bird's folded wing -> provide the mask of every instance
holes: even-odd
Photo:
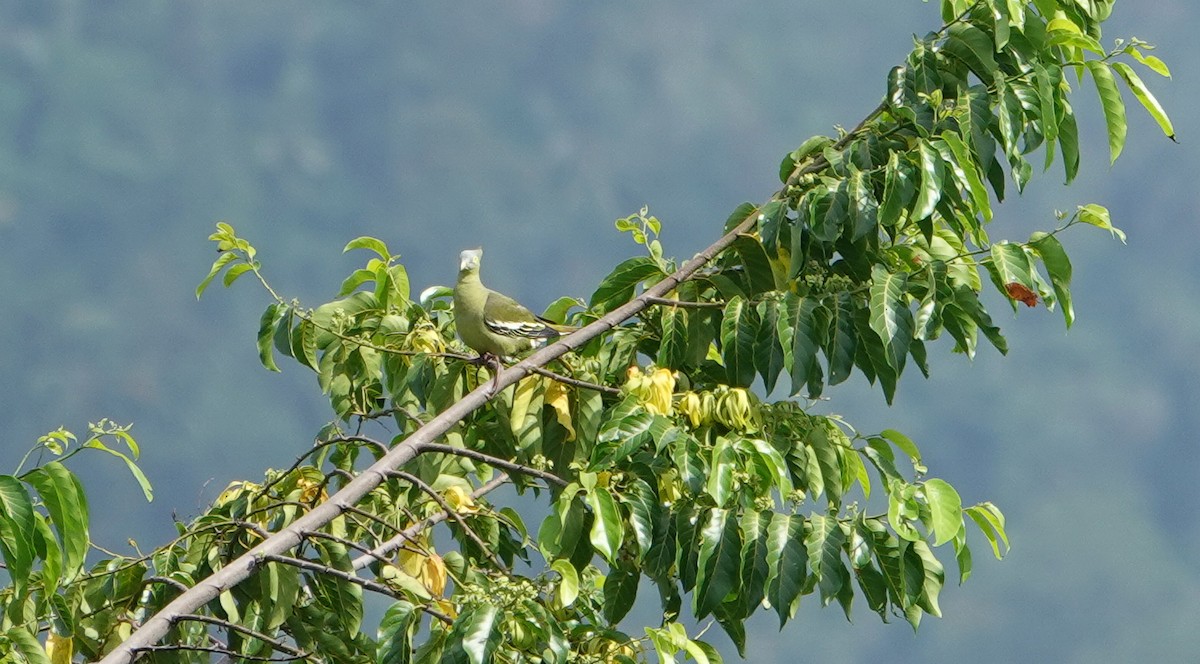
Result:
[[[488,329],[494,333],[508,337],[547,338],[558,336],[557,332],[526,308],[511,298],[491,290],[485,302],[483,320]]]

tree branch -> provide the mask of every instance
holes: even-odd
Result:
[[[479,451],[442,444],[429,443],[420,446],[420,452],[437,452],[465,457],[514,473],[532,476],[564,488],[569,482],[551,473],[543,471],[524,465],[509,461]]]

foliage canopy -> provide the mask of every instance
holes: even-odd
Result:
[[[900,616],[915,629],[926,614],[937,616],[948,554],[961,584],[973,566],[968,523],[998,559],[1009,547],[1003,514],[991,503],[964,506],[953,485],[928,473],[916,444],[895,429],[869,434],[809,406],[857,371],[891,400],[906,366],[928,375],[927,344],[946,336],[954,351],[973,357],[981,336],[1003,354],[1007,343],[980,300],[988,282],[1013,306],[1057,308],[1072,325],[1071,264],[1059,236],[1074,225],[1093,225],[1124,239],[1101,205],[1087,204],[1024,241],[991,240],[992,205],[1028,183],[1038,148],[1045,168],[1058,160],[1069,183],[1081,167],[1070,74],[1090,79],[1100,96],[1112,160],[1127,140],[1121,82],[1171,137],[1171,122],[1128,60],[1162,76],[1170,71],[1137,39],[1102,47],[1100,27],[1114,3],[1101,0],[943,0],[944,27],[915,41],[909,57],[889,73],[884,101],[851,131],[809,139],[782,159],[779,192],[762,204],[745,203],[729,215],[722,238],[689,262],[668,258],[658,238],[662,223],[645,209],[616,222],[644,251],[612,268],[587,301],[560,298],[543,315],[584,329],[500,372],[500,391],[455,339],[448,289],[433,287],[414,298],[406,268],[382,240],[363,236],[345,246],[371,254],[330,302],[311,309],[278,294],[266,280],[255,248],[223,222],[211,237],[221,253],[196,295],[220,277],[226,286],[252,273],[273,298],[261,319],[258,346],[263,366],[276,371],[281,356],[313,371],[337,418],[295,463],[256,482],[235,482],[173,541],[145,555],[89,558],[88,505],[83,487],[64,461],[87,448],[122,458],[150,497],[129,430],[101,421],[83,444],[63,429],[40,438],[34,452],[59,458],[0,477],[0,548],[10,581],[1,591],[3,661],[127,660],[147,653],[157,661],[206,661],[212,654],[341,662],[631,661],[649,657],[720,661],[718,650],[684,628],[685,617],[715,620],[743,653],[746,618],[761,609],[773,611],[783,627],[806,594],[851,614],[856,599],[886,621]],[[537,526],[485,496],[506,483],[545,501],[550,514]],[[622,623],[643,587],[655,588],[663,620],[631,634]],[[364,590],[390,598],[378,626],[365,626]]]

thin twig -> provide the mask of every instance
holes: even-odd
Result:
[[[391,475],[408,482],[416,486],[436,502],[452,519],[458,523],[465,533],[493,563],[497,568],[506,574],[510,573],[508,568],[470,526],[459,512],[452,507],[448,502],[429,485],[414,475],[403,471],[392,471]]]
[[[392,538],[373,549],[369,555],[360,556],[353,561],[353,569],[360,569],[370,563],[369,558],[378,558],[386,555],[402,547],[409,542],[413,542],[416,534],[449,518],[449,514],[446,510],[420,520],[414,520],[414,525],[405,529]],[[501,474],[474,490],[471,494],[473,498],[478,498],[494,490],[507,483],[509,479],[507,475]]]
[[[456,455],[482,462],[509,472],[532,476],[562,487],[566,486],[569,482],[548,472],[473,450],[435,443],[424,443],[419,448],[418,453],[427,452],[435,452]]]
[[[558,382],[611,395],[620,395],[620,389],[610,387],[559,374],[542,367],[531,368],[532,372],[552,379]]]
[[[263,641],[276,650],[292,655],[306,656],[304,652],[272,637],[232,622],[212,616],[208,616],[200,614],[184,614],[177,617],[176,622],[189,621],[207,623],[231,631],[240,633],[251,638]]]
[[[722,301],[703,302],[701,301],[683,301],[674,299],[657,297],[646,298],[648,302],[655,305],[685,308],[694,308],[698,309],[705,308],[712,308],[717,309],[726,307],[726,302]]]

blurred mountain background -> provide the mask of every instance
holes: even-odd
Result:
[[[638,251],[611,223],[646,204],[663,221],[666,252],[686,258],[716,238],[727,214],[742,200],[761,201],[777,188],[778,160],[808,136],[854,126],[883,96],[887,71],[907,54],[914,36],[939,27],[938,3],[868,1],[590,3],[525,0],[503,3],[217,3],[14,0],[0,5],[0,467],[10,472],[39,435],[62,424],[81,434],[90,420],[132,421],[157,498],[147,505],[123,466],[99,456],[77,465],[92,496],[95,540],[124,551],[131,536],[147,550],[175,534],[170,519],[194,516],[229,482],[289,464],[331,414],[311,375],[294,364],[273,375],[259,366],[253,340],[267,296],[249,280],[196,301],[192,291],[215,256],[206,235],[223,219],[255,244],[275,288],[312,306],[332,298],[342,278],[366,258],[339,252],[356,235],[375,235],[403,254],[415,290],[452,282],[461,248],[486,246],[488,282],[537,308],[564,294],[585,297],[613,265]],[[1061,316],[1038,307],[1013,316],[998,298],[991,309],[1011,340],[1007,359],[984,347],[973,362],[932,345],[933,380],[908,375],[892,408],[858,376],[823,404],[866,431],[897,427],[919,442],[934,473],[956,483],[967,503],[992,499],[1006,511],[1014,547],[1006,561],[996,563],[976,536],[974,578],[943,593],[944,619],[925,621],[916,637],[902,621],[884,625],[859,602],[855,624],[809,600],[782,634],[770,615],[751,622],[749,661],[1053,662],[1192,661],[1200,649],[1200,445],[1200,275],[1195,108],[1199,107],[1200,5],[1183,0],[1118,3],[1105,36],[1147,38],[1174,70],[1174,81],[1147,80],[1174,118],[1182,145],[1169,143],[1128,93],[1131,143],[1110,169],[1101,112],[1089,80],[1075,99],[1085,156],[1080,180],[1064,189],[1058,164],[998,209],[991,235],[1019,240],[1056,224],[1052,211],[1090,202],[1106,205],[1129,235],[1128,247],[1090,228],[1063,237],[1075,264],[1076,327],[1064,334]],[[727,656],[736,656],[724,635],[711,635]]]

